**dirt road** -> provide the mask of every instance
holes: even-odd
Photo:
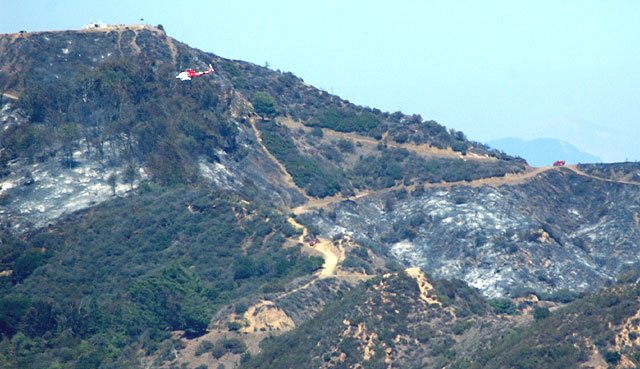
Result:
[[[319,243],[315,245],[315,249],[322,253],[325,260],[323,267],[319,274],[320,278],[326,278],[335,275],[338,264],[344,260],[344,251],[338,249],[330,240],[324,239],[320,239]]]
[[[337,266],[345,259],[345,251],[333,245],[331,240],[323,238],[318,238],[319,242],[312,246],[307,246],[321,253],[325,261],[322,268],[319,273],[319,278],[326,278],[335,275]],[[305,227],[298,223],[293,218],[289,218],[289,222],[295,227],[304,230],[298,241],[304,245],[308,245],[305,241],[308,236],[308,231]]]

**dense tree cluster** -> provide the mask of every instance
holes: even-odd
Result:
[[[322,267],[323,258],[303,256],[297,248],[282,248],[285,239],[298,234],[284,216],[270,206],[257,200],[248,203],[235,195],[196,188],[161,189],[147,186],[145,191],[129,199],[115,199],[85,213],[72,215],[58,225],[17,238],[4,232],[0,246],[0,269],[16,271],[0,278],[0,334],[3,338],[0,345],[0,359],[6,367],[93,367],[117,361],[124,368],[127,354],[136,345],[142,345],[150,354],[159,349],[160,343],[167,340],[169,331],[180,330],[192,335],[203,333],[218,307],[235,299],[261,292],[268,292],[298,276],[309,274]],[[234,346],[227,350],[240,350]]]
[[[330,129],[341,132],[368,132],[379,126],[381,122],[376,116],[370,113],[357,113],[341,110],[326,110],[308,124],[312,126],[316,126]]]

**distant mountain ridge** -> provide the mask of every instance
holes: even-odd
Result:
[[[488,141],[487,144],[491,147],[503,151],[508,154],[524,158],[530,165],[538,167],[551,165],[555,160],[565,160],[567,164],[588,163],[596,163],[601,162],[600,158],[580,150],[568,142],[553,138],[539,138],[528,140],[517,138],[504,138]]]

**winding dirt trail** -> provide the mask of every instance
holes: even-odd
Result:
[[[361,191],[352,196],[344,196],[340,194],[323,198],[309,198],[308,202],[290,210],[297,215],[327,207],[328,205],[346,200],[353,200],[372,195],[380,195],[386,193],[403,189],[410,191],[414,189],[418,186],[422,186],[426,188],[447,188],[458,186],[480,187],[485,185],[496,187],[503,185],[515,185],[522,184],[534,179],[547,171],[560,170],[563,168],[569,169],[578,175],[606,182],[640,185],[640,183],[629,181],[609,179],[591,175],[584,172],[578,169],[577,165],[567,165],[560,167],[549,166],[537,167],[528,167],[526,171],[521,173],[509,173],[502,177],[495,177],[483,178],[471,181],[444,182],[434,183],[425,182],[409,185],[405,185],[401,183],[391,187],[379,190],[371,190]]]
[[[352,200],[367,196],[376,193],[381,193],[391,191],[392,189],[396,189],[396,187],[392,187],[391,189],[387,189],[376,191],[369,191],[369,190],[357,192],[354,196],[346,196],[338,194],[338,195],[323,197],[325,198],[313,198],[307,196],[308,200],[305,204],[296,207],[291,209],[291,213],[298,215],[306,213],[316,209],[324,208],[329,205],[335,203],[343,201],[348,199]]]
[[[319,275],[321,278],[325,278],[330,277],[336,274],[336,269],[339,263],[344,262],[344,252],[335,247],[331,241],[324,239],[320,239],[318,244],[316,244],[314,248],[322,253],[324,257],[325,261]]]
[[[334,245],[331,240],[324,238],[316,238],[319,242],[312,246],[307,246],[321,253],[325,261],[322,268],[318,274],[320,278],[325,278],[333,276],[336,274],[336,270],[338,266],[345,258],[345,253],[343,249]],[[305,240],[309,235],[307,228],[297,222],[292,218],[288,218],[289,222],[295,227],[304,230],[298,241],[304,245],[305,244]]]
[[[577,165],[571,164],[573,165],[568,165],[564,166],[579,175],[597,180],[613,183],[618,183],[634,185],[640,185],[640,183],[638,182],[624,180],[618,179],[612,179],[600,177],[592,175],[591,175],[580,170]]]

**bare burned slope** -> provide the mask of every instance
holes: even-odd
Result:
[[[489,296],[520,295],[528,291],[551,293],[563,289],[577,291],[598,289],[624,272],[638,267],[640,204],[638,200],[639,185],[584,176],[566,168],[543,171],[518,184],[517,176],[494,186],[418,186],[408,191],[403,188],[338,203],[305,219],[330,235],[343,233],[379,252],[396,258],[405,265],[418,265],[439,277],[463,279]]]

